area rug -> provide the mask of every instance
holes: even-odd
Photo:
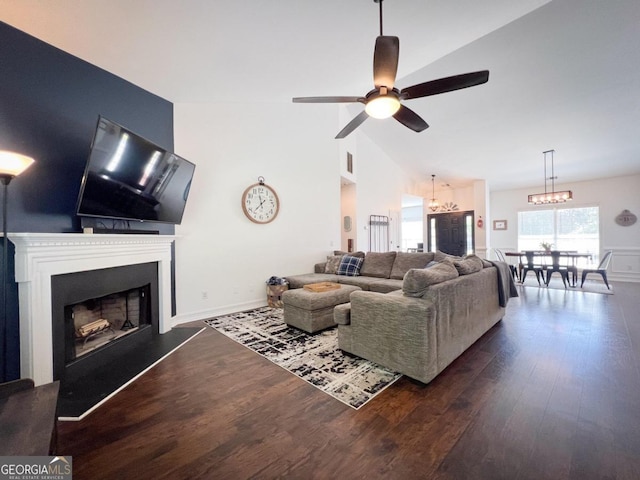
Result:
[[[284,323],[282,309],[262,307],[252,310],[218,317],[204,321],[210,326],[232,339],[299,377],[329,395],[355,409],[360,408],[402,376],[364,359],[346,355],[338,348],[337,335],[337,327],[312,334],[305,333]]]
[[[539,287],[534,276],[530,274],[527,278],[524,286],[538,288],[548,288],[552,289],[565,290],[572,292],[583,292],[605,294],[610,295],[614,295],[614,289],[610,282],[611,289],[607,289],[606,285],[602,281],[596,280],[590,280],[588,276],[582,288],[580,286],[580,278],[578,278],[577,285],[576,287],[569,286],[565,289],[565,287],[560,276],[556,274],[552,276],[548,287],[543,284]],[[516,285],[524,285],[518,283]]]

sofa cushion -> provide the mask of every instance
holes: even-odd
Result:
[[[365,257],[365,252],[361,251],[353,252],[347,252],[339,250],[334,250],[333,254],[342,256],[347,255],[363,258]]]
[[[327,261],[325,264],[325,268],[324,273],[329,273],[334,274],[336,273],[339,266],[344,255],[333,255],[331,256],[327,256]]]
[[[460,275],[466,275],[480,271],[484,268],[483,262],[480,258],[473,254],[471,254],[462,259],[453,260],[454,265]]]
[[[417,253],[397,252],[392,268],[390,276],[391,279],[403,279],[407,271],[412,268],[424,268],[428,263],[434,259],[434,253],[430,252]]]
[[[396,252],[386,252],[382,253],[376,252],[368,252],[365,256],[360,275],[381,278],[389,278],[390,276],[393,264],[396,257]]]
[[[411,269],[405,275],[403,283],[403,292],[405,296],[414,297],[423,297],[429,286],[453,279],[459,276],[458,271],[451,261],[446,260],[427,269]]]
[[[374,277],[369,277],[358,275],[360,276],[338,276],[338,283],[346,285],[350,285],[359,286],[363,290],[367,291],[370,290],[370,285],[376,281],[381,280]]]
[[[337,271],[337,275],[354,276],[360,275],[361,267],[363,263],[363,259],[361,258],[349,255],[344,255],[341,260],[340,264]]]
[[[373,292],[383,293],[387,293],[402,289],[403,281],[400,279],[382,279],[376,278],[373,282],[369,284],[369,290]],[[366,278],[364,277],[358,277],[361,278]]]

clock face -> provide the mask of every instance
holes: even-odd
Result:
[[[242,197],[242,207],[245,214],[250,220],[256,223],[263,224],[273,221],[277,215],[279,210],[279,200],[275,191],[270,187],[262,183],[258,183],[247,188]]]

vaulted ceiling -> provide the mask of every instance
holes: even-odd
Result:
[[[435,173],[440,181],[459,187],[475,179],[486,179],[493,190],[542,185],[543,150],[554,149],[558,183],[640,173],[640,51],[637,47],[640,3],[636,0],[423,0],[385,0],[384,5],[384,33],[400,37],[400,59],[397,87],[486,68],[491,71],[488,84],[405,103],[431,125],[423,133],[414,133],[393,120],[367,120],[359,129],[401,166],[426,178]],[[290,102],[293,96],[328,95],[362,95],[372,88],[372,58],[375,39],[379,32],[378,5],[371,0],[248,0],[244,1],[198,0],[3,0],[0,17],[3,21],[174,102]],[[358,115],[363,105],[347,106],[350,116]],[[296,108],[339,108],[332,105],[296,105]]]

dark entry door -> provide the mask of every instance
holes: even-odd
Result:
[[[462,256],[474,250],[474,211],[466,211],[464,212],[455,212],[435,214],[428,215],[428,222],[429,226],[428,233],[429,250],[432,251],[436,249],[445,253],[453,255]],[[433,248],[435,238],[435,249]]]

